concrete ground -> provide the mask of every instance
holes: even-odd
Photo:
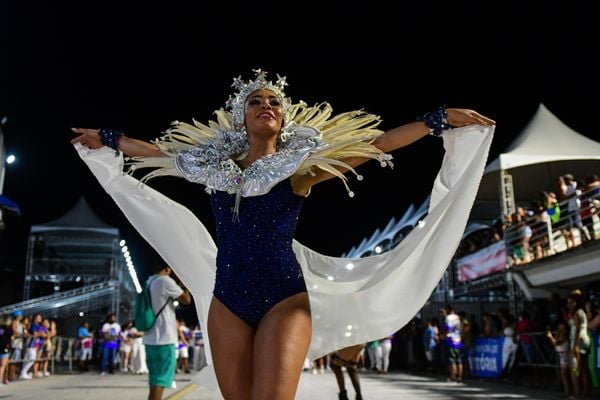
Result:
[[[542,390],[487,381],[467,381],[463,386],[444,381],[443,377],[423,374],[393,373],[382,375],[363,373],[361,377],[362,390],[364,399],[398,399],[407,400],[440,399],[509,399],[556,400],[565,398],[556,389]],[[95,372],[69,375],[59,375],[28,381],[19,381],[0,387],[0,399],[37,400],[41,399],[50,400],[125,400],[146,399],[148,391],[146,376],[120,374],[101,376]],[[338,391],[333,373],[327,370],[324,374],[314,375],[308,371],[303,373],[296,399],[301,400],[336,400]],[[176,400],[209,400],[222,399],[218,394],[198,386],[192,382],[193,375],[179,374],[177,378],[177,388],[165,390],[165,399]],[[354,392],[347,377],[346,383],[350,399],[354,399]]]

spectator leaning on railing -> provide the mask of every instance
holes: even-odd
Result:
[[[583,232],[582,240],[591,240],[591,236],[585,227],[583,226],[580,214],[581,201],[580,200],[581,190],[577,188],[577,182],[571,174],[567,174],[558,178],[558,181],[563,199],[567,200],[567,207],[569,219],[569,225],[572,237],[573,235],[573,230],[578,229]]]

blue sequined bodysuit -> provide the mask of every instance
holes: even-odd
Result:
[[[230,310],[250,325],[256,328],[261,320],[270,309],[280,301],[293,295],[306,291],[303,274],[292,249],[292,243],[299,214],[304,198],[293,193],[290,180],[286,179],[277,184],[267,193],[260,196],[242,197],[239,207],[239,219],[234,219],[232,211],[235,201],[235,195],[222,191],[216,191],[210,197],[216,221],[217,267],[214,296]]]

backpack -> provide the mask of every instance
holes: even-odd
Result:
[[[153,326],[157,319],[168,303],[170,299],[167,300],[156,315],[153,312],[150,294],[150,286],[157,277],[148,282],[148,283],[141,292],[136,295],[134,309],[134,326],[139,331],[147,331]]]

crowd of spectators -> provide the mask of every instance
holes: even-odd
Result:
[[[12,381],[44,378],[51,375],[50,364],[55,354],[58,339],[56,321],[37,314],[33,316],[24,316],[21,310],[0,318],[0,385],[7,385]],[[122,373],[147,374],[145,347],[143,343],[143,333],[136,329],[131,320],[119,325],[114,314],[109,314],[104,322],[93,329],[88,321],[84,321],[78,329],[71,352],[71,356],[80,371],[97,370],[101,375],[114,374],[117,370]],[[189,328],[184,320],[178,319],[177,326],[179,341],[177,348],[177,369],[188,374],[191,369],[199,370],[206,366],[204,348],[203,333],[199,324],[195,324],[193,329]],[[69,335],[66,340],[73,339],[73,335]]]

